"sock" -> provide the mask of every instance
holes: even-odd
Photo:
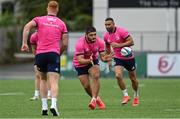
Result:
[[[39,97],[39,90],[35,90],[34,95],[34,96]]]
[[[139,97],[138,92],[138,91],[133,90],[134,95],[134,99],[136,97]]]
[[[96,100],[96,98],[94,97],[92,97],[92,100]]]
[[[97,98],[93,97],[92,96],[91,101],[96,100],[96,99]]]
[[[56,108],[57,106],[57,98],[51,98],[51,108]]]
[[[47,96],[50,97],[51,97],[51,91],[49,89],[48,92]]]
[[[128,96],[128,94],[127,89],[123,90],[122,91],[122,92],[124,96]]]
[[[41,99],[42,103],[42,110],[48,110],[47,99],[48,98],[43,98]]]

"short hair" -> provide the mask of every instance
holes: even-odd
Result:
[[[109,21],[109,20],[113,22],[114,22],[114,19],[110,17],[109,17],[105,19],[105,21]]]
[[[55,9],[57,9],[59,6],[58,2],[54,0],[50,0],[52,1],[49,1],[48,6],[48,8]]]
[[[89,34],[91,32],[96,32],[96,28],[92,26],[88,26],[86,29],[86,34]]]

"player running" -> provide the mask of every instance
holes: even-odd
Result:
[[[73,60],[73,64],[77,72],[78,77],[82,85],[86,92],[91,98],[91,100],[88,106],[92,110],[96,108],[96,104],[98,105],[99,109],[105,109],[105,105],[98,94],[99,94],[100,86],[99,78],[100,76],[100,71],[98,57],[98,52],[100,55],[101,60],[105,62],[110,61],[112,57],[110,55],[106,55],[105,52],[105,46],[104,42],[100,38],[96,36],[96,29],[93,27],[87,27],[85,35],[80,38],[77,42],[75,47],[75,51]],[[90,76],[92,80],[92,83],[90,83]]]
[[[118,84],[124,96],[121,102],[123,104],[127,104],[130,99],[129,95],[128,94],[127,89],[123,80],[123,74],[124,68],[128,71],[130,80],[131,80],[134,94],[134,98],[132,104],[132,106],[137,106],[139,103],[138,86],[138,82],[136,78],[136,68],[134,54],[132,56],[128,57],[126,57],[122,56],[120,52],[122,47],[128,47],[134,45],[133,38],[132,38],[127,30],[121,27],[119,27],[115,26],[114,20],[111,18],[107,18],[105,21],[105,25],[107,32],[104,33],[104,40],[106,45],[107,53],[111,53],[111,46],[112,48],[114,53],[115,69],[115,75],[118,82]]]
[[[29,46],[28,48],[27,41],[29,32],[32,28],[36,28],[38,31],[38,38],[35,61],[36,59],[37,68],[40,73],[40,77],[41,81],[40,86],[40,90],[42,106],[42,115],[48,115],[47,93],[47,80],[51,81],[50,82],[51,94],[51,103],[50,110],[54,117],[55,116],[59,116],[59,114],[57,104],[58,90],[59,86],[58,85],[58,81],[60,77],[60,56],[63,52],[63,51],[67,49],[68,41],[68,34],[67,28],[65,24],[62,20],[57,17],[57,14],[59,10],[59,4],[55,0],[51,0],[48,4],[47,9],[47,15],[43,16],[36,17],[32,20],[26,24],[23,30],[23,41],[21,49],[21,51],[29,51]]]

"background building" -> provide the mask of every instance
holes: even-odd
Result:
[[[95,27],[96,27],[98,31],[102,32],[105,30],[104,25],[104,21],[106,17],[113,17],[117,25],[123,26],[129,30],[133,36],[136,44],[134,48],[137,51],[180,51],[180,43],[179,36],[180,22],[179,24],[180,16],[180,1],[178,0],[132,0],[134,1],[128,0],[124,1],[120,0],[94,0],[93,3],[93,23]]]

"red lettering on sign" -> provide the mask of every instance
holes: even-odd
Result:
[[[176,61],[176,58],[175,58],[172,60],[167,60],[170,58],[167,56],[162,56],[159,58],[158,67],[159,71],[162,73],[168,73],[173,67]]]

